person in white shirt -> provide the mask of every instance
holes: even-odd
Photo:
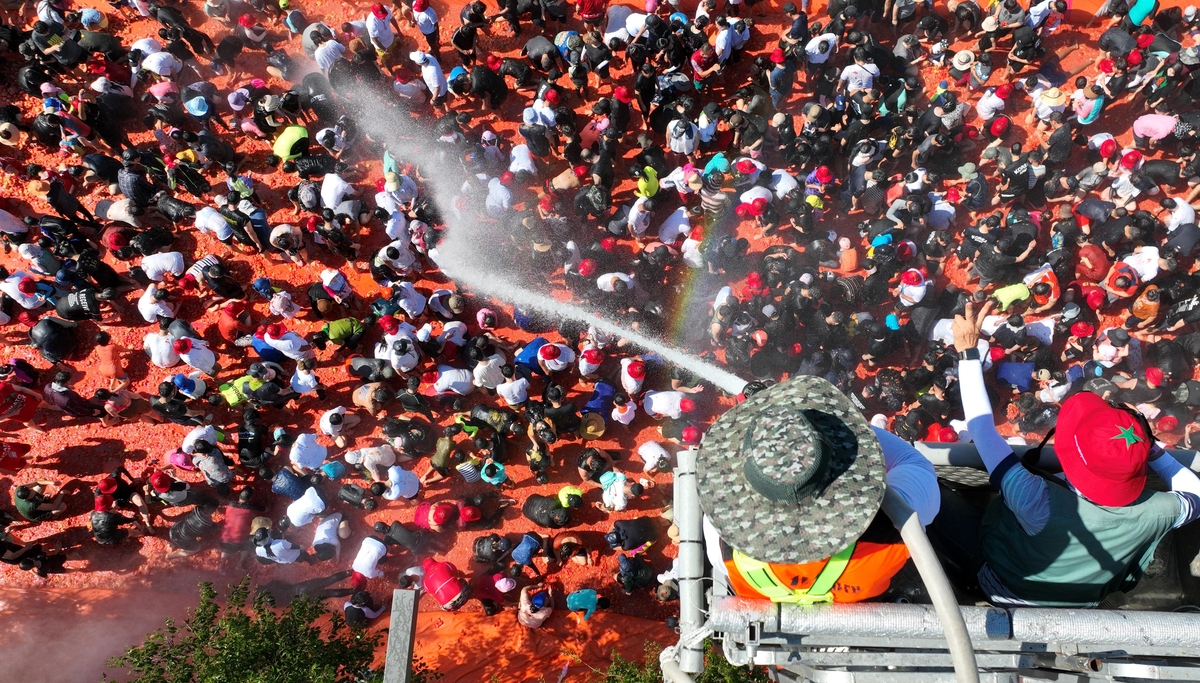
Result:
[[[326,505],[316,487],[309,487],[302,496],[289,504],[286,510],[286,517],[291,527],[303,527],[312,522],[315,517],[326,509]]]
[[[319,427],[323,433],[333,438],[335,444],[340,448],[345,448],[347,443],[344,433],[347,429],[351,429],[360,423],[361,419],[357,414],[349,413],[344,406],[338,406],[323,413],[319,421]]]
[[[597,287],[600,291],[609,292],[616,292],[618,281],[624,283],[626,291],[633,289],[634,283],[632,275],[620,272],[613,272],[602,275],[596,278]]]
[[[281,325],[276,323],[267,326],[262,339],[270,346],[286,356],[294,360],[299,360],[307,358],[315,358],[315,353],[309,343],[297,333],[289,331]]]
[[[183,362],[211,377],[216,377],[221,369],[216,360],[216,356],[204,340],[190,337],[180,337],[173,342],[173,349]]]
[[[622,358],[620,364],[620,382],[623,390],[631,397],[638,395],[641,391],[644,380],[646,376],[646,367],[644,362],[640,357]]]
[[[771,181],[768,187],[775,192],[776,197],[782,202],[791,191],[799,188],[800,184],[797,178],[784,169],[774,169],[771,174]]]
[[[394,465],[387,470],[387,483],[379,482],[372,485],[371,489],[373,494],[379,495],[385,499],[391,501],[401,500],[412,501],[419,495],[420,483],[418,477],[413,473],[397,465]]]
[[[439,364],[436,370],[425,375],[436,374],[436,378],[431,383],[436,393],[444,395],[450,393],[466,396],[474,390],[472,371]]]
[[[355,188],[335,173],[329,173],[324,176],[320,192],[323,208],[335,210],[348,197],[357,193]]]
[[[259,529],[255,537],[256,555],[263,560],[277,564],[291,564],[297,561],[303,553],[302,548],[288,540],[280,538],[270,538],[267,529]]]
[[[976,111],[982,121],[989,121],[997,116],[1005,110],[1005,100],[1011,89],[1005,86],[987,89],[976,105]]]
[[[160,288],[155,284],[151,283],[139,299],[137,305],[138,311],[147,323],[156,323],[160,318],[175,318],[175,307],[167,301],[170,295],[170,290]]]
[[[821,35],[811,38],[805,46],[805,51],[808,63],[814,65],[825,64],[831,56],[837,52],[838,36],[832,33],[826,33]]]
[[[691,228],[688,206],[681,206],[671,213],[660,225],[657,234],[658,240],[668,245],[672,245],[682,236],[689,235]]]
[[[627,219],[627,225],[632,235],[640,241],[650,227],[652,215],[655,209],[655,202],[650,197],[639,197],[630,208]]]
[[[421,33],[425,37],[431,53],[436,54],[440,51],[439,24],[436,12],[427,0],[414,0],[412,7],[413,22]]]
[[[392,14],[391,10],[382,4],[377,3],[371,6],[371,11],[365,16],[364,21],[366,31],[372,45],[380,55],[388,53],[395,41],[395,34],[400,30]]]
[[[33,310],[47,304],[47,299],[46,295],[38,291],[36,282],[27,271],[16,271],[0,283],[0,291],[7,295],[25,310]]]
[[[472,371],[474,377],[473,382],[476,386],[494,392],[505,380],[502,370],[506,363],[506,358],[504,354],[498,351],[487,358],[479,360],[475,365]]]
[[[528,146],[524,144],[513,146],[509,156],[509,165],[508,170],[515,175],[523,172],[532,177],[537,177],[537,168]]]
[[[630,499],[644,494],[644,488],[639,482],[630,482],[625,474],[614,471],[609,471],[600,476],[600,483],[603,488],[601,503],[597,506],[602,509],[614,512],[624,511]]]
[[[510,171],[506,171],[498,177],[490,179],[488,183],[488,192],[485,202],[486,209],[489,215],[499,218],[512,210],[513,195],[509,187],[514,179],[514,174]]]
[[[168,252],[148,255],[143,258],[140,265],[140,269],[147,279],[152,282],[162,282],[168,274],[176,278],[182,276],[186,269],[184,257],[181,252]]]
[[[495,388],[497,392],[509,407],[523,405],[528,399],[529,380],[524,377],[517,375],[512,365],[505,365],[500,370],[506,380]]]
[[[1131,267],[1138,275],[1143,283],[1153,280],[1159,273],[1160,269],[1159,262],[1160,253],[1158,247],[1148,246],[1134,247],[1134,251],[1120,260]]]
[[[874,78],[879,76],[879,67],[872,63],[861,63],[857,62],[844,67],[839,78],[839,86],[847,96],[852,95],[860,90],[870,89],[873,85]]]
[[[647,474],[652,474],[670,471],[671,457],[669,453],[659,442],[649,441],[642,444],[638,447],[636,452],[643,462],[643,471]]]
[[[142,61],[140,67],[161,77],[168,80],[172,79],[182,71],[184,65],[182,61],[169,52],[161,51],[146,56]]]
[[[428,301],[426,297],[419,292],[410,281],[400,281],[392,284],[393,296],[392,300],[410,319],[415,320],[419,318],[425,313]]]
[[[553,343],[547,343],[538,350],[538,359],[539,363],[547,373],[561,372],[570,368],[576,360],[576,355],[573,349],[565,344]]]
[[[422,77],[433,98],[432,104],[436,107],[440,107],[449,112],[447,104],[448,84],[446,77],[438,60],[430,54],[414,50],[409,56],[410,60],[420,66]]]
[[[212,207],[205,206],[198,210],[195,217],[194,227],[203,234],[212,233],[220,242],[226,242],[232,238],[233,234],[232,228],[219,211]]]
[[[677,391],[647,391],[644,396],[642,402],[643,411],[649,416],[655,418],[668,417],[672,419],[679,419],[686,413],[694,411],[694,403],[685,393]]]
[[[1172,234],[1179,226],[1196,223],[1196,213],[1194,207],[1187,202],[1184,197],[1164,197],[1160,202],[1160,210],[1156,213],[1160,215],[1166,211],[1171,211],[1170,217],[1165,222],[1167,232]]]
[[[305,433],[297,436],[289,452],[289,460],[293,469],[303,476],[318,468],[324,463],[328,453],[327,448],[319,443],[315,434]]]
[[[357,554],[352,564],[353,571],[369,579],[378,578],[384,574],[378,567],[379,562],[386,554],[386,544],[373,537],[369,536],[364,538]]]
[[[339,42],[333,39],[324,39],[314,52],[313,57],[319,68],[323,73],[328,74],[330,67],[343,57],[346,48]]]
[[[154,365],[160,368],[169,368],[178,364],[180,359],[173,349],[173,338],[163,330],[149,332],[144,339],[143,348]]]
[[[193,429],[186,435],[181,443],[180,450],[190,455],[196,452],[195,444],[200,441],[204,441],[213,446],[220,442],[224,439],[224,435],[215,427],[211,425],[204,425]]]
[[[340,539],[338,531],[343,522],[343,515],[339,512],[335,512],[319,520],[317,524],[311,546],[315,557],[321,561],[331,560],[340,556]]]

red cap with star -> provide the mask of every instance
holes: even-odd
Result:
[[[1082,392],[1064,402],[1058,419],[1055,442],[1055,451],[1069,482],[1087,499],[1100,505],[1114,507],[1127,505],[1135,501],[1142,493],[1145,485],[1147,464],[1152,442],[1140,421],[1127,411],[1114,407],[1094,393]]]

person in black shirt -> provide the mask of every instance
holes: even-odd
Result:
[[[190,556],[203,549],[205,538],[211,535],[217,528],[217,524],[212,520],[212,515],[216,510],[216,505],[212,503],[206,503],[195,507],[170,527],[168,534],[169,541],[174,550],[166,554],[166,559],[173,559]]]
[[[539,526],[547,528],[562,528],[568,526],[571,522],[568,510],[561,506],[557,498],[532,493],[526,500],[522,507],[522,512],[525,517]]]
[[[36,348],[44,359],[55,364],[62,363],[72,354],[78,345],[78,338],[76,330],[77,323],[48,316],[40,319],[29,331],[30,344]]]
[[[350,601],[344,603],[345,622],[351,629],[364,629],[368,627],[371,621],[388,609],[387,603],[377,608],[373,608],[371,595],[365,591],[359,591],[352,596]]]
[[[486,95],[484,102],[484,111],[498,110],[509,94],[509,88],[503,77],[491,69],[485,66],[475,66],[470,72],[470,93],[482,99]]]
[[[69,321],[94,320],[99,321],[104,319],[106,312],[112,312],[113,306],[111,300],[116,291],[110,290],[98,291],[91,288],[84,288],[59,297],[55,305],[56,312],[60,318]]]
[[[376,522],[373,527],[374,531],[381,536],[385,545],[402,546],[415,556],[419,556],[425,550],[425,539],[422,533],[418,530],[411,529],[397,521],[393,521],[390,525],[383,522]]]

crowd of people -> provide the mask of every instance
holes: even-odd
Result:
[[[83,514],[97,544],[122,550],[165,533],[171,560],[216,551],[221,568],[310,563],[312,579],[264,584],[279,603],[301,594],[344,598],[348,622],[362,627],[381,614],[383,586],[418,586],[449,611],[476,599],[488,615],[514,608],[522,625],[538,628],[558,606],[590,615],[619,594],[677,600],[670,511],[655,483],[667,483],[676,450],[701,447],[712,415],[801,375],[837,387],[874,426],[907,440],[953,441],[975,437],[951,319],[986,308],[977,347],[989,390],[1005,398],[1004,434],[1039,439],[1056,423],[1062,403],[1083,392],[1134,410],[1159,439],[1191,446],[1197,429],[1200,298],[1193,261],[1200,237],[1192,201],[1200,194],[1199,23],[1195,9],[1112,1],[1096,29],[1073,24],[1065,0],[923,3],[912,0],[832,0],[827,6],[703,0],[693,8],[650,0],[641,8],[601,0],[469,3],[442,16],[425,0],[309,19],[301,2],[206,0],[202,7],[129,0],[103,10],[42,0],[10,7],[0,33],[5,69],[23,95],[0,109],[0,154],[7,186],[21,189],[1,213],[0,320],[8,347],[0,374],[0,418],[8,429],[0,468],[14,483],[0,561],[43,576],[72,570],[72,549],[35,541],[37,524]],[[486,275],[556,292],[633,330],[669,339],[695,291],[712,299],[683,336],[689,352],[750,380],[737,397],[588,321],[559,320],[460,288],[437,272],[438,242],[457,229],[470,232]],[[82,423],[155,454],[60,483],[41,478],[39,432]],[[551,577],[566,566],[607,567],[600,580],[552,589]],[[449,551],[468,547],[470,567],[445,561]],[[341,542],[357,546],[347,570]],[[92,512],[74,507],[92,489]]]

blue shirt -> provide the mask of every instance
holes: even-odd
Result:
[[[598,606],[598,596],[595,590],[589,589],[582,589],[570,593],[567,597],[567,608],[572,611],[585,610],[583,617],[585,621],[594,613]]]
[[[613,397],[615,396],[616,390],[614,386],[604,381],[598,381],[595,386],[592,394],[580,413],[597,413],[603,415],[610,411],[612,407]]]

